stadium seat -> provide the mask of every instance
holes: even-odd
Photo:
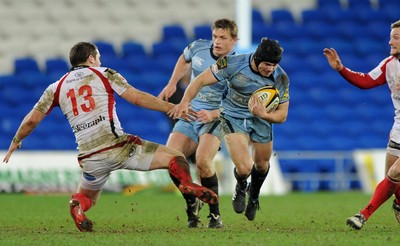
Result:
[[[171,75],[175,67],[177,61],[179,57],[178,57],[175,55],[160,55],[155,61],[156,64],[157,62],[158,71],[165,74],[170,75]]]
[[[363,37],[364,38],[353,39],[354,49],[359,56],[364,57],[373,53],[378,54],[380,54],[384,53],[384,48],[386,48],[386,45],[381,42],[370,39]]]
[[[295,20],[290,10],[286,9],[275,9],[270,11],[272,24],[280,24],[284,23],[293,24],[295,23]]]
[[[152,46],[152,54],[153,58],[157,59],[159,56],[164,55],[169,55],[179,57],[183,50],[185,46],[182,45],[181,49],[178,49],[176,45],[176,42],[172,43],[173,42],[157,42],[159,43],[154,43]]]
[[[321,11],[317,9],[306,9],[301,12],[301,16],[302,24],[305,25],[310,24],[316,22],[326,22],[325,16],[323,15],[322,11]]]
[[[315,40],[313,41],[317,41],[328,38],[334,38],[337,36],[338,32],[336,26],[331,24],[324,21],[311,21],[302,25],[305,27],[303,28],[306,32],[307,33],[309,38]]]
[[[257,23],[264,23],[266,22],[261,11],[255,8],[253,8],[252,11],[252,23],[253,25]]]
[[[68,71],[70,67],[66,61],[62,58],[50,58],[45,61],[45,73],[48,75],[62,76],[64,74]]]
[[[354,22],[356,19],[355,15],[350,11],[345,9],[340,8],[336,8],[332,7],[333,8],[323,9],[321,10],[323,14],[325,17],[326,21],[334,25],[343,22]]]
[[[379,4],[379,7],[381,10],[386,8],[390,8],[399,9],[400,7],[400,1],[398,0],[378,0]]]
[[[211,26],[209,25],[196,25],[193,30],[194,30],[194,35],[193,39],[204,39],[211,40],[212,38],[212,33]]]
[[[252,26],[252,43],[257,44],[261,41],[262,38],[267,37],[274,39],[278,39],[281,37],[277,30],[272,25],[265,23],[254,23]]]
[[[369,0],[347,0],[347,3],[348,9],[352,10],[357,11],[368,9],[372,9],[371,1]]]
[[[341,1],[339,0],[317,0],[317,8],[320,10],[338,9],[340,9],[342,8]]]
[[[123,59],[125,59],[139,57],[147,56],[144,45],[140,43],[133,41],[126,41],[122,43],[122,55]]]
[[[177,24],[175,25],[167,25],[163,26],[162,31],[162,41],[167,42],[172,42],[175,40],[187,40],[187,36],[183,27],[183,26]]]
[[[94,41],[98,49],[101,54],[102,58],[104,56],[109,56],[118,57],[116,50],[114,46],[111,42],[103,41]]]
[[[139,56],[131,57],[125,60],[125,62],[126,64],[133,73],[138,74],[148,71],[156,71],[160,68],[157,67],[158,64],[152,58],[147,55],[145,56]]]
[[[38,64],[36,60],[32,58],[27,57],[25,58],[17,58],[14,62],[14,69],[15,67],[14,74],[17,75],[21,75],[29,73],[30,74],[36,73],[37,74],[41,74],[41,71]]]

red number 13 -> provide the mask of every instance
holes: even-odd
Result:
[[[89,112],[95,108],[95,102],[93,97],[92,96],[92,88],[88,85],[84,85],[78,89],[78,96],[83,96],[83,98],[85,102],[82,104],[80,106],[83,112]],[[67,94],[67,97],[71,99],[72,106],[73,112],[75,116],[79,115],[78,107],[76,97],[75,91],[74,89],[70,89]]]

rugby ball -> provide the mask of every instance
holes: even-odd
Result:
[[[267,87],[262,87],[253,92],[251,96],[252,97],[256,96],[261,99],[264,104],[266,108],[267,112],[272,112],[278,107],[280,100],[280,95],[279,91],[275,88],[271,86],[265,86]]]

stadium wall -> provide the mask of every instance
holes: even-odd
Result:
[[[50,193],[75,192],[80,178],[80,170],[76,157],[76,151],[18,151],[13,154],[12,158],[8,164],[3,164],[0,168],[0,192]],[[300,176],[292,176],[282,173],[279,158],[287,159],[297,155],[297,159],[309,160],[315,158],[320,159],[322,154],[327,158],[332,158],[324,153],[312,152],[300,156],[294,152],[283,152],[274,155],[271,161],[271,171],[261,190],[261,195],[282,195],[293,190],[292,182],[303,182],[308,183],[323,181],[325,177],[318,174],[305,173]],[[166,170],[158,170],[147,172],[121,170],[112,173],[105,187],[105,191],[122,192],[128,187],[170,187],[172,183]],[[361,181],[363,193],[371,193],[377,184],[384,176],[385,150],[375,149],[377,150],[359,150],[352,152],[357,168],[357,178]],[[214,161],[220,181],[220,194],[232,194],[235,183],[232,170],[234,166],[231,160],[219,152]],[[347,182],[346,173],[342,173],[340,168],[332,175],[335,183]],[[196,178],[195,167],[191,166],[192,176]],[[304,188],[303,191],[317,191],[310,189]],[[5,156],[6,152],[2,151],[0,156]],[[340,191],[346,188],[339,186]]]
[[[51,193],[70,192],[75,192],[80,178],[80,169],[76,158],[77,154],[75,151],[18,151],[13,154],[12,158],[8,164],[3,164],[0,169],[0,192]],[[121,192],[128,187],[168,187],[172,185],[168,172],[165,170],[158,170],[147,172],[120,170],[112,173],[105,187],[105,191]],[[215,159],[215,164],[220,180],[220,194],[232,194],[235,183],[233,176],[233,163],[226,158],[223,154],[219,154]],[[268,179],[261,192],[263,194],[284,194],[288,192],[288,187],[285,183],[276,158],[271,163],[277,168],[272,168]],[[193,165],[192,169],[192,177],[196,177],[195,169]],[[6,152],[2,151],[0,155],[5,156]]]

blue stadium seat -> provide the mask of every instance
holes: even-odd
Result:
[[[369,38],[373,38],[377,40],[378,41],[386,40],[389,38],[390,28],[390,20],[386,21],[376,21],[368,22],[365,28],[367,29],[369,34]],[[385,43],[383,42],[382,44],[384,45]]]
[[[212,38],[212,33],[211,26],[209,25],[197,25],[193,27],[194,35],[193,39],[204,39],[211,40]]]
[[[329,10],[330,9],[335,9],[342,8],[340,0],[317,0],[317,8],[320,10],[325,9]]]
[[[400,1],[398,0],[381,0],[377,1],[379,2],[379,8],[382,9],[391,8],[396,9],[396,10],[400,8]]]
[[[50,58],[45,60],[45,72],[48,77],[49,75],[49,77],[51,81],[55,81],[58,79],[63,75],[69,71],[70,67],[66,61],[62,58]]]
[[[302,39],[300,40],[309,39],[308,35],[303,25],[299,25],[295,23],[284,22],[279,24],[273,25],[278,35],[278,39],[280,42],[287,41],[292,43],[294,38],[295,39]]]
[[[266,22],[261,11],[255,8],[253,8],[252,11],[252,23],[253,25],[257,23],[264,23]]]
[[[118,55],[114,46],[111,42],[103,41],[95,41],[94,43],[97,47],[100,53],[102,58],[104,57],[102,56],[107,56],[118,57]]]
[[[160,55],[155,61],[156,64],[157,62],[157,67],[159,68],[159,72],[166,73],[164,74],[171,75],[174,69],[179,56],[173,55]]]
[[[388,47],[382,42],[376,41],[373,39],[369,39],[365,37],[361,37],[363,38],[359,38],[353,39],[354,51],[355,49],[356,54],[360,56],[360,57],[364,57],[373,53],[382,54],[384,53],[384,48]]]
[[[27,57],[25,58],[19,58],[15,59],[14,64],[14,73],[15,75],[32,74],[40,74],[42,73],[37,62],[34,58]]]
[[[252,26],[252,43],[255,44],[259,44],[262,38],[267,37],[273,39],[280,39],[281,36],[278,31],[275,27],[269,24],[265,23],[254,23]]]
[[[356,16],[352,13],[354,12],[345,9],[339,8],[331,8],[327,9],[323,9],[321,10],[327,22],[331,23],[333,25],[343,22],[355,22],[356,20]]]
[[[177,57],[179,57],[183,51],[183,50],[185,46],[182,44],[183,47],[178,48],[176,45],[176,42],[157,42],[159,43],[154,43],[152,46],[152,54],[153,58],[157,59],[159,56],[164,55],[173,55]],[[184,43],[185,45],[188,43]]]
[[[312,39],[315,41],[321,40],[327,38],[334,38],[338,35],[338,31],[336,27],[336,25],[333,25],[324,21],[315,21],[304,24],[304,28],[307,33],[309,37],[307,38]]]
[[[325,72],[326,70],[330,69],[330,67],[324,56],[320,54],[316,53],[312,53],[307,56],[306,56],[304,60],[306,66],[307,64],[308,68],[317,74],[321,74]],[[320,52],[322,53],[322,46]]]
[[[131,57],[124,61],[127,63],[127,64],[129,68],[133,73],[138,74],[148,71],[157,71],[158,69],[157,65],[154,60],[150,57],[146,55],[144,56],[139,56]]]
[[[387,26],[390,21],[387,15],[382,11],[370,8],[360,8],[362,9],[357,9],[354,13],[358,22],[358,23],[362,23],[362,25],[378,22],[385,22]]]
[[[139,57],[147,56],[147,54],[145,50],[144,45],[140,43],[132,41],[126,41],[122,43],[122,56],[124,60],[132,58]]]
[[[108,67],[124,75],[124,74],[134,72],[132,71],[131,70],[129,64],[124,60],[114,56],[110,55],[102,55],[101,58],[101,66],[106,67]]]
[[[271,16],[272,25],[273,24],[281,24],[285,23],[290,24],[294,24],[295,22],[294,16],[293,16],[291,11],[287,9],[273,9],[270,14]]]
[[[306,9],[301,12],[301,17],[302,23],[303,25],[307,25],[316,22],[326,22],[326,19],[322,11],[321,11],[317,9]]]
[[[177,24],[173,25],[167,25],[163,26],[162,33],[162,41],[165,42],[172,42],[176,40],[185,40],[186,43],[187,41],[187,36],[183,27],[184,26],[178,25],[180,24]]]
[[[349,9],[351,10],[358,11],[366,9],[372,9],[371,1],[369,0],[347,0],[348,6]]]

